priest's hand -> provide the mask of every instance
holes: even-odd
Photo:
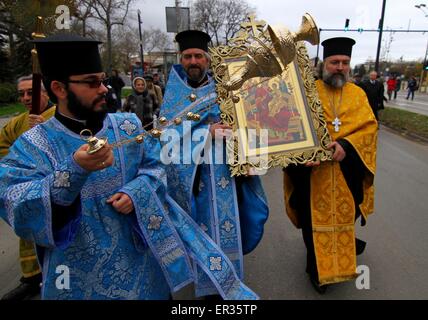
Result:
[[[131,213],[134,209],[133,203],[131,199],[127,194],[119,192],[110,197],[106,202],[112,205],[116,211],[123,214],[127,214]]]
[[[342,146],[337,142],[335,141],[328,145],[327,148],[332,149],[333,153],[333,160],[336,161],[340,162],[341,161],[346,157],[346,153]]]
[[[209,130],[212,137],[213,138],[218,139],[222,139],[231,135],[232,133],[232,129],[230,126],[223,124],[219,123],[215,123],[210,126]]]
[[[95,171],[104,169],[111,166],[114,162],[114,157],[112,149],[110,145],[107,142],[102,148],[93,154],[88,154],[87,151],[89,149],[89,145],[87,144],[82,145],[73,155],[74,159],[79,166],[88,171]]]
[[[30,114],[29,117],[29,123],[28,123],[30,128],[32,128],[37,125],[42,123],[46,120],[40,115]]]
[[[312,167],[319,166],[321,162],[318,160],[316,161],[310,161],[306,163],[305,162],[305,167]]]

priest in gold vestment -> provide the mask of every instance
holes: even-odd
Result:
[[[315,289],[320,293],[325,293],[326,285],[356,278],[357,257],[364,249],[366,243],[356,238],[354,224],[357,219],[361,217],[361,226],[365,224],[374,207],[374,178],[376,166],[377,122],[363,90],[349,81],[350,62],[352,47],[356,42],[349,38],[331,38],[323,42],[324,52],[324,64],[322,77],[316,81],[317,88],[329,131],[333,141],[329,146],[333,152],[333,161],[307,163],[303,166],[289,166],[284,169],[284,194],[287,214],[295,226],[302,229],[303,237],[307,250],[307,259],[306,270]]]

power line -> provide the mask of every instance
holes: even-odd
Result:
[[[361,33],[366,32],[380,32],[380,30],[378,29],[365,29],[361,28],[357,29],[347,29],[346,31],[343,29],[335,29],[323,28],[319,28],[320,31],[330,31],[349,32],[357,32]],[[428,33],[428,30],[413,30],[393,29],[389,29],[385,30],[384,28],[383,32],[393,32],[412,33]]]

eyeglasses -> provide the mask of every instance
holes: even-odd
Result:
[[[79,80],[67,80],[68,83],[87,84],[88,84],[90,88],[98,88],[102,85],[100,84],[104,84],[108,82],[109,78],[105,78],[101,79],[97,79]]]

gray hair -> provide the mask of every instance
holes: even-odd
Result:
[[[22,82],[25,81],[31,81],[33,80],[33,76],[31,73],[30,75],[22,76],[17,79],[17,85]],[[43,82],[41,82],[41,88],[43,91],[47,91],[46,90],[44,86]]]
[[[209,53],[205,51],[203,51],[204,56],[209,60],[210,63],[211,61],[211,57]],[[182,54],[180,54],[180,62],[182,58]]]

